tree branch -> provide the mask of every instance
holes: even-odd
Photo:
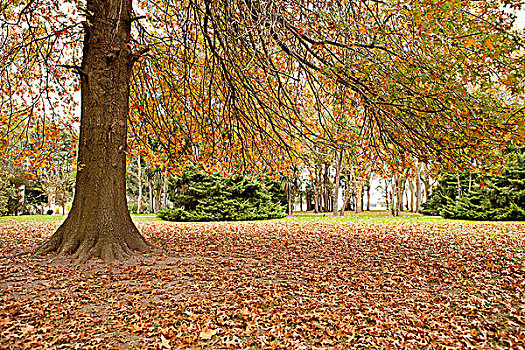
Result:
[[[80,67],[76,65],[59,65],[57,66],[62,67],[67,69],[71,69],[75,70],[78,74],[85,77],[86,78],[88,77],[87,73]]]

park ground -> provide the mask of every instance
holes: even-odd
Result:
[[[143,235],[165,249],[165,253],[137,257],[121,263],[107,264],[95,259],[80,266],[49,255],[38,257],[12,257],[16,253],[29,249],[50,236],[64,218],[56,216],[40,217],[0,218],[0,349],[7,349],[373,349],[404,348],[423,349],[488,348],[525,348],[525,223],[500,223],[453,221],[415,215],[393,218],[384,213],[370,215],[350,215],[344,219],[309,215],[270,221],[225,223],[168,223],[153,217],[133,217]]]

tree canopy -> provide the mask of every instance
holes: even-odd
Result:
[[[75,252],[81,260],[97,255],[109,260],[126,256],[133,250],[150,250],[131,222],[125,203],[125,164],[128,130],[133,140],[160,162],[169,162],[172,171],[198,161],[211,169],[231,173],[256,168],[277,173],[288,173],[307,145],[322,145],[354,155],[361,153],[356,148],[370,148],[369,160],[412,157],[455,168],[472,159],[491,160],[509,143],[524,143],[523,107],[518,98],[523,89],[523,33],[513,29],[513,10],[521,7],[521,0],[482,1],[456,0],[439,1],[417,0],[395,1],[359,0],[333,1],[287,0],[195,1],[191,0],[127,1],[105,0],[65,1],[47,0],[43,1],[10,1],[0,5],[0,141],[2,153],[33,162],[44,157],[14,152],[18,141],[31,145],[35,154],[52,140],[58,128],[70,128],[76,121],[73,111],[75,91],[81,88],[81,111],[77,191],[70,218],[40,251]],[[87,216],[98,224],[87,225]],[[148,151],[154,143],[156,152]]]

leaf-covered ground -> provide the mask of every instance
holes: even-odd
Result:
[[[166,254],[138,258],[119,264],[108,265],[94,260],[84,265],[74,265],[62,260],[51,261],[53,256],[12,258],[11,254],[30,248],[50,235],[59,224],[58,220],[0,220],[0,349],[180,349],[233,349],[408,348],[525,348],[525,224],[468,223],[410,217],[403,219],[314,219],[229,223],[166,223],[153,220],[137,222],[141,232],[166,250]]]

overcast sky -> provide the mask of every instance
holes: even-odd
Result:
[[[520,28],[524,28],[525,26],[525,9],[523,9],[517,12],[517,14],[516,27]]]

